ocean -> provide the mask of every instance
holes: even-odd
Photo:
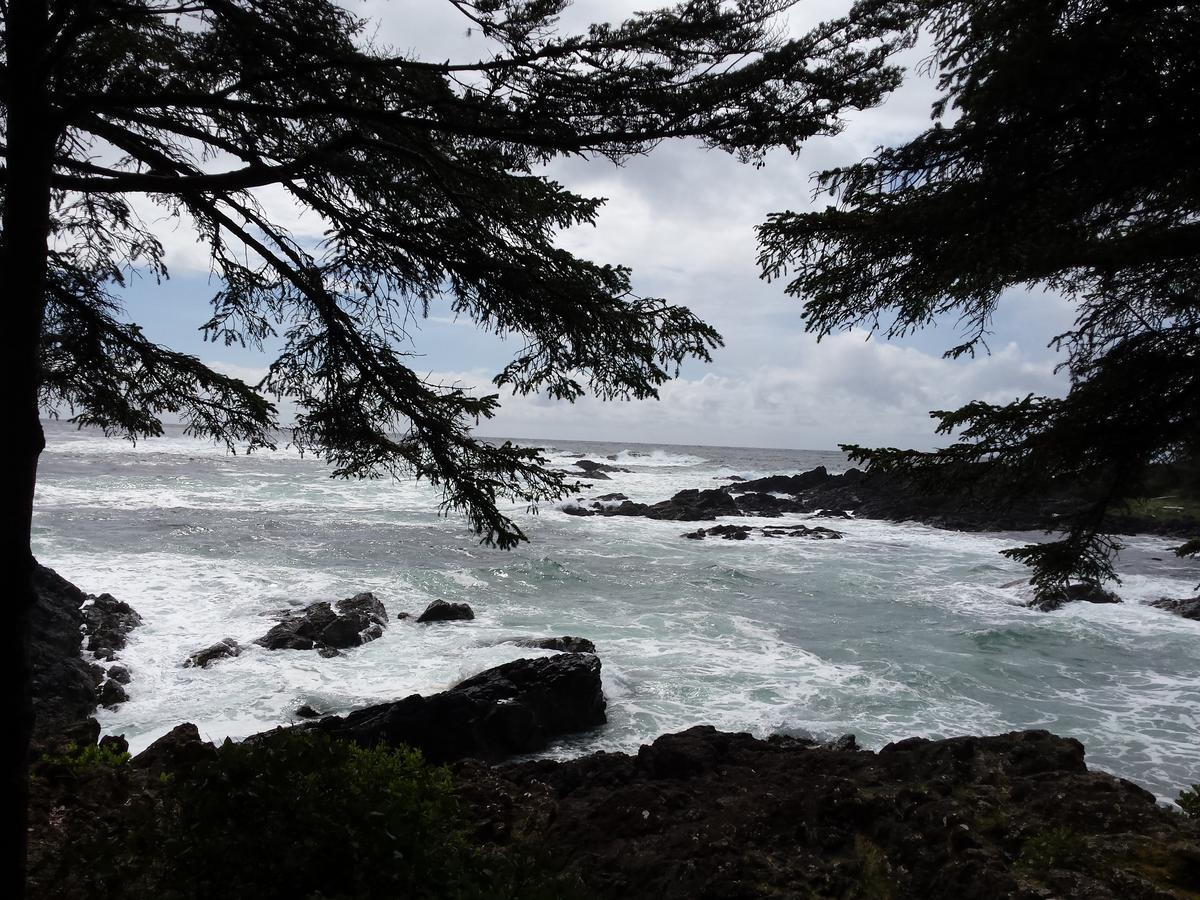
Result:
[[[690,541],[680,535],[701,525],[632,518],[572,517],[554,506],[513,509],[531,541],[508,553],[481,546],[459,518],[438,516],[436,489],[412,482],[334,480],[321,460],[287,449],[238,457],[179,432],[133,444],[49,422],[36,499],[33,546],[38,559],[87,591],[125,599],[145,617],[120,656],[132,673],[129,702],[98,715],[105,732],[124,734],[135,752],[181,721],[192,721],[208,739],[238,738],[291,721],[301,703],[331,713],[444,688],[512,658],[545,653],[499,642],[521,636],[575,635],[594,640],[602,660],[609,725],[555,744],[547,755],[565,758],[598,750],[631,750],[661,734],[704,723],[763,736],[778,732],[828,738],[851,732],[869,749],[912,735],[936,737],[1042,727],[1083,742],[1090,765],[1130,778],[1165,800],[1200,779],[1200,626],[1137,601],[1195,595],[1200,563],[1170,556],[1171,538],[1127,537],[1119,562],[1121,606],[1077,604],[1050,614],[1025,609],[1028,588],[1006,587],[1025,571],[997,553],[1038,535],[956,532],[869,520],[819,520],[846,534],[843,540],[766,539]],[[540,447],[562,469],[581,457],[627,468],[581,496],[620,491],[634,501],[657,502],[680,490],[725,485],[721,479],[848,467],[839,452],[599,443],[547,439],[516,442]],[[181,666],[189,654],[228,636],[247,643],[268,631],[280,609],[362,592],[375,591],[394,619],[381,639],[330,659],[305,651],[267,651],[257,647],[203,670]],[[394,620],[398,612],[419,613],[435,598],[471,604],[475,621],[425,626]]]

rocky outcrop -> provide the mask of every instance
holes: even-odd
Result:
[[[561,637],[519,638],[504,642],[522,647],[550,650],[569,653],[596,653],[594,642],[583,638],[570,636]]]
[[[31,613],[30,655],[36,736],[47,736],[91,716],[99,703],[111,707],[128,699],[129,670],[123,666],[111,666],[108,671],[86,660],[81,653],[83,641],[95,659],[116,660],[116,651],[125,648],[127,634],[141,622],[141,618],[129,605],[106,594],[95,596],[87,594],[46,566],[37,566],[34,573],[34,585],[37,601]]]
[[[1098,586],[1085,584],[1071,584],[1065,588],[1048,595],[1036,598],[1028,603],[1028,607],[1047,612],[1057,610],[1070,603],[1079,602],[1086,602],[1100,604],[1110,604],[1123,602],[1117,595]]]
[[[255,642],[269,650],[292,649],[304,650],[315,649],[328,653],[361,645],[381,637],[387,622],[387,613],[383,604],[371,592],[364,592],[337,602],[334,608],[327,602],[312,603],[299,612],[288,615]]]
[[[1200,620],[1200,596],[1187,599],[1174,599],[1164,598],[1153,601],[1149,601],[1146,605],[1171,612],[1188,619]]]
[[[708,537],[718,537],[725,540],[746,540],[757,531],[761,536],[769,538],[798,537],[818,540],[837,539],[844,537],[843,533],[819,526],[811,527],[800,524],[781,526],[766,526],[759,528],[747,525],[722,524],[683,534],[683,537],[695,540],[702,540]]]
[[[596,478],[602,480],[607,480],[605,473],[628,473],[630,470],[623,468],[593,461],[584,459],[580,459],[572,464],[580,469],[589,477]]]
[[[737,516],[742,514],[727,489],[716,489],[702,490],[690,489],[679,492],[670,499],[653,504],[636,503],[624,500],[620,505],[604,507],[596,510],[597,514],[608,516],[640,516],[658,520],[689,521],[713,520],[719,516]]]
[[[444,692],[428,696],[414,695],[395,702],[369,707],[343,717],[329,716],[313,726],[328,734],[366,746],[406,744],[418,748],[434,763],[470,757],[493,760],[544,749],[555,736],[581,731],[605,723],[605,702],[601,687],[599,658],[589,653],[564,653],[552,656],[517,660],[481,673]]]
[[[235,639],[228,637],[204,649],[191,654],[183,664],[184,668],[191,667],[206,668],[214,662],[220,659],[236,657],[242,653],[243,648]]]
[[[97,596],[89,596],[90,602],[83,607],[84,631],[87,637],[86,649],[97,658],[112,661],[115,657],[116,652],[125,648],[128,634],[142,622],[141,616],[126,603],[115,598],[111,594],[103,593]]]
[[[196,725],[189,723],[182,723],[153,742],[130,761],[133,767],[146,770],[153,775],[163,773],[171,775],[188,772],[201,762],[215,758],[216,752],[214,745],[202,739]]]
[[[916,738],[895,743],[876,753],[825,746],[794,738],[763,741],[702,726],[658,739],[635,754],[602,753],[564,762],[541,760],[490,768],[468,761],[455,767],[461,799],[475,821],[475,839],[501,847],[533,847],[579,883],[582,895],[627,900],[782,897],[989,900],[1000,897],[1145,900],[1189,896],[1200,887],[1200,825],[1157,806],[1152,795],[1127,781],[1087,770],[1081,744],[1040,731],[933,741]]]
[[[81,631],[84,621],[81,608],[87,597],[81,590],[45,566],[37,566],[33,578],[38,600],[31,612],[30,658],[32,670],[32,687],[36,734],[43,735],[53,733],[67,724],[87,719],[96,708],[98,688],[103,680],[104,670],[81,657]]]
[[[449,602],[438,599],[430,603],[424,611],[417,618],[417,623],[432,623],[436,622],[472,620],[475,618],[472,608],[466,603]]]

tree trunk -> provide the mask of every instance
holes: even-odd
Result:
[[[6,331],[10,337],[1,362],[4,387],[0,419],[9,431],[14,464],[3,482],[3,523],[6,555],[16,563],[9,580],[8,616],[18,642],[17,652],[4,654],[4,682],[19,698],[11,726],[4,729],[4,872],[5,896],[24,897],[28,791],[28,750],[33,721],[29,658],[30,614],[36,599],[32,578],[35,564],[30,545],[34,489],[38,459],[44,444],[38,406],[40,332],[44,310],[50,217],[50,182],[56,129],[52,120],[47,80],[48,13],[46,0],[10,0],[5,21],[7,140],[3,232],[0,241],[0,279],[6,299]]]

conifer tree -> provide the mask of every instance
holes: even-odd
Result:
[[[567,0],[448,0],[488,47],[479,59],[432,61],[372,43],[367,25],[332,0],[0,0],[3,92],[0,263],[7,308],[3,419],[16,460],[4,487],[5,544],[20,562],[10,576],[9,619],[21,647],[27,646],[31,588],[30,524],[43,412],[59,408],[82,423],[131,437],[157,434],[166,413],[231,447],[265,447],[275,441],[276,397],[298,404],[293,441],[322,452],[340,476],[417,475],[443,487],[446,507],[460,510],[481,538],[510,548],[523,534],[496,506],[500,498],[546,500],[565,487],[535,451],[475,439],[469,426],[495,411],[498,400],[427,382],[410,367],[407,325],[439,297],[483,329],[517,337],[525,347],[496,378],[497,387],[573,400],[586,390],[603,397],[650,397],[686,358],[706,359],[720,336],[681,305],[634,294],[627,268],[576,258],[554,243],[558,229],[594,220],[600,204],[539,175],[544,163],[567,154],[622,160],[669,138],[693,138],[752,162],[772,147],[797,148],[806,137],[837,131],[842,110],[870,106],[897,83],[887,43],[872,38],[890,25],[877,15],[833,21],[788,40],[778,22],[788,0],[692,0],[569,36],[556,27]],[[163,247],[138,212],[145,203],[192,223],[207,247],[218,284],[205,332],[217,342],[280,347],[262,384],[251,385],[213,371],[200,360],[154,343],[122,315],[119,289],[132,270],[164,277]],[[30,729],[27,664],[11,651],[8,684],[26,699],[4,741],[6,882],[19,894],[25,757]],[[306,243],[268,213],[256,191],[269,185],[325,224],[324,240]]]
[[[1128,501],[1143,496],[1164,465],[1190,479],[1193,494],[1200,435],[1200,53],[1200,5],[1139,0],[866,0],[857,11],[903,19],[910,41],[924,28],[937,47],[929,62],[940,87],[931,128],[902,146],[883,148],[857,164],[822,172],[817,181],[838,203],[816,212],[775,214],[760,230],[760,260],[766,278],[787,277],[787,291],[802,299],[806,326],[820,337],[852,326],[902,336],[949,314],[958,316],[964,340],[945,354],[957,358],[983,347],[990,320],[1006,289],[1046,287],[1076,303],[1075,327],[1053,339],[1070,381],[1065,398],[1028,396],[1002,405],[980,402],[932,414],[953,443],[935,452],[847,446],[852,456],[878,470],[904,474],[940,490],[976,491],[989,501],[1070,492],[1079,500],[1068,516],[1046,524],[1062,534],[1053,541],[1004,551],[1031,566],[1039,595],[1055,594],[1073,579],[1095,585],[1112,578],[1115,542],[1106,529]],[[1194,540],[1178,549],[1181,554],[1200,550]]]

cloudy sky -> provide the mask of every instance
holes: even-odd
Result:
[[[604,403],[586,399],[571,405],[535,397],[503,397],[503,412],[478,430],[492,436],[823,449],[844,442],[928,448],[936,444],[927,412],[978,399],[1002,402],[1027,393],[1058,394],[1065,388],[1047,340],[1070,325],[1072,309],[1053,295],[1015,291],[1003,300],[989,342],[993,353],[972,360],[944,361],[942,352],[957,341],[953,320],[902,341],[887,342],[856,331],[817,341],[803,330],[799,302],[758,277],[754,229],[771,211],[811,208],[811,173],[868,155],[873,148],[906,140],[928,126],[933,81],[912,71],[923,54],[920,48],[905,60],[910,70],[903,87],[880,108],[852,115],[842,135],[811,140],[798,156],[772,154],[763,168],[742,165],[727,155],[689,143],[666,144],[620,168],[603,161],[571,160],[554,165],[547,173],[577,192],[608,199],[597,226],[564,232],[561,244],[586,258],[631,266],[636,292],[685,304],[720,331],[726,343],[709,366],[694,364],[661,390],[660,402]],[[162,225],[172,279],[162,286],[139,281],[127,293],[128,312],[151,337],[192,353],[230,373],[256,379],[267,361],[249,352],[203,343],[198,330],[215,289],[203,250],[184,226]],[[353,0],[347,5],[376,23],[376,40],[427,59],[476,58],[484,51],[478,37],[467,35],[464,20],[443,0]],[[478,332],[466,320],[454,321],[436,308],[414,336],[419,371],[491,393],[490,380],[519,347]],[[630,0],[577,0],[564,27],[577,27],[591,20],[613,20],[652,4]],[[792,11],[787,26],[797,33],[812,22],[838,14],[842,0],[808,0]],[[319,222],[300,223],[299,229],[319,232]]]

